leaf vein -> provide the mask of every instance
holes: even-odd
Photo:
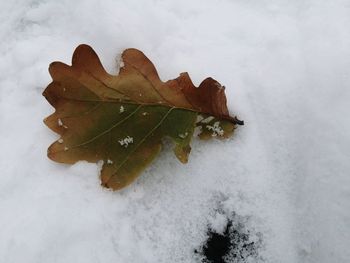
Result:
[[[125,62],[134,68],[137,72],[139,72],[140,76],[141,74],[143,78],[148,81],[155,92],[160,96],[163,101],[167,102],[170,106],[174,106],[174,104],[172,103],[163,96],[160,92],[160,91],[155,88],[153,82],[149,80],[149,78],[144,74],[135,66],[129,62]]]
[[[107,185],[110,179],[111,180],[123,165],[128,161],[131,156],[145,141],[154,131],[160,127],[160,126],[164,121],[170,113],[171,111],[175,109],[175,107],[171,107],[173,108],[170,108],[158,123],[147,133],[135,147],[125,158],[117,167],[116,170],[107,181]]]
[[[80,144],[69,147],[69,149],[72,149],[83,146],[92,142],[98,138],[106,134],[116,127],[118,126],[134,115],[142,106],[143,105],[140,105],[131,113],[123,119],[119,121],[111,127],[99,134],[90,139],[85,142],[81,143]],[[61,151],[63,150],[55,152],[55,153],[59,152],[63,152]]]

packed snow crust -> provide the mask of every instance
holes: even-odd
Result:
[[[0,221],[0,262],[28,263],[165,262],[197,262],[193,251],[205,242],[207,226],[212,225],[219,229],[225,220],[218,220],[217,203],[225,212],[247,218],[245,228],[261,234],[263,245],[259,255],[266,262],[318,262],[350,262],[350,122],[349,117],[350,85],[350,2],[346,0],[321,1],[317,0],[231,0],[123,1],[67,0],[57,1],[1,0],[0,5]],[[43,119],[54,111],[41,94],[51,80],[47,70],[49,63],[56,60],[70,64],[72,53],[80,43],[90,44],[96,51],[110,74],[118,73],[119,55],[125,48],[134,47],[143,51],[155,64],[163,81],[174,78],[181,72],[188,71],[196,85],[209,75],[225,85],[229,110],[245,121],[245,126],[238,128],[234,136],[227,140],[193,141],[189,164],[183,165],[176,160],[168,144],[160,156],[135,183],[122,191],[112,192],[101,187],[98,175],[101,164],[81,162],[71,166],[52,162],[46,156],[47,147],[59,137],[43,125]]]

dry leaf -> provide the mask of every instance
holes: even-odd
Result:
[[[49,70],[53,80],[45,90],[43,94],[56,111],[45,120],[45,124],[52,130],[61,135],[60,139],[53,143],[48,150],[48,157],[57,162],[72,164],[80,160],[91,162],[104,161],[101,173],[102,185],[116,190],[125,187],[135,180],[160,151],[163,137],[170,137],[175,144],[174,153],[181,162],[186,163],[191,149],[190,143],[195,127],[201,127],[202,131],[199,136],[203,139],[214,137],[228,137],[233,131],[236,124],[243,124],[230,116],[226,104],[226,99],[223,87],[212,78],[205,79],[198,88],[193,85],[187,73],[182,73],[178,78],[165,82],[161,81],[153,64],[142,52],[136,49],[126,49],[122,55],[123,66],[117,76],[108,74],[104,69],[97,55],[90,46],[80,45],[75,50],[72,60],[72,67],[60,62],[54,62],[50,65]]]

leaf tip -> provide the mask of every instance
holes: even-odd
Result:
[[[188,162],[188,157],[191,151],[191,147],[189,145],[181,146],[179,145],[175,147],[174,152],[179,161],[184,164]]]

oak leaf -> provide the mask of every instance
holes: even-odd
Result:
[[[165,82],[161,81],[153,64],[142,52],[136,49],[128,49],[123,52],[121,70],[117,76],[108,74],[104,69],[97,55],[89,45],[80,45],[75,50],[72,60],[72,67],[60,62],[50,63],[49,70],[53,80],[45,90],[43,94],[56,111],[44,120],[46,126],[62,136],[48,148],[48,157],[56,162],[72,164],[80,160],[91,162],[103,161],[101,176],[102,185],[115,190],[125,187],[135,180],[157,155],[161,149],[163,137],[170,137],[175,144],[174,151],[176,156],[182,163],[186,163],[191,149],[190,142],[196,126],[201,127],[200,138],[205,139],[212,137],[224,138],[229,136],[233,131],[236,124],[243,124],[239,120],[230,116],[226,104],[224,89],[218,82],[211,78],[205,79],[198,88],[194,86],[187,73],[182,73],[178,78]]]

